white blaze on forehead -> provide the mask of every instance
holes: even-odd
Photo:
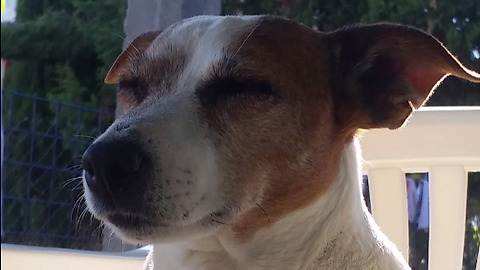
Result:
[[[209,71],[211,67],[224,58],[230,56],[225,53],[233,54],[238,49],[231,46],[239,46],[242,42],[237,39],[244,38],[247,33],[253,29],[260,20],[262,16],[246,16],[242,17],[232,16],[201,16],[182,21],[165,30],[150,47],[146,52],[147,55],[153,58],[168,47],[172,48],[176,51],[180,51],[184,54],[185,60],[185,66],[180,77],[179,84],[181,87],[184,79],[191,83]]]
[[[210,71],[212,67],[218,64],[229,51],[232,55],[238,48],[231,48],[232,44],[239,46],[243,40],[238,40],[243,38],[253,29],[260,19],[260,16],[235,17],[203,16],[185,20],[168,29],[155,40],[146,52],[147,58],[164,57],[181,57],[185,59],[183,67],[175,77],[168,95],[163,95],[152,103],[138,110],[139,115],[132,120],[134,126],[139,126],[137,117],[142,119],[141,133],[155,137],[161,144],[155,146],[161,159],[162,174],[165,179],[174,179],[182,176],[181,170],[189,170],[194,177],[195,189],[189,192],[193,195],[202,196],[206,198],[196,209],[198,213],[192,213],[192,218],[198,218],[212,210],[218,210],[219,178],[214,148],[205,131],[200,119],[199,105],[193,96],[198,85]],[[177,52],[182,52],[182,56],[175,56]],[[144,125],[150,121],[151,125]]]

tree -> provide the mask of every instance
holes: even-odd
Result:
[[[56,1],[52,0],[33,1],[19,0],[17,4],[17,22],[1,25],[1,56],[12,61],[4,82],[5,88],[39,96],[113,112],[115,105],[115,87],[103,84],[103,79],[121,49],[123,41],[123,20],[125,15],[126,1],[107,0],[103,1],[85,0]],[[80,190],[70,190],[63,185],[72,175],[49,169],[49,167],[71,167],[78,164],[80,156],[87,144],[75,144],[63,139],[51,139],[53,130],[61,127],[53,138],[74,138],[80,135],[94,136],[100,133],[97,115],[93,113],[82,113],[81,128],[78,124],[79,113],[64,106],[36,106],[36,122],[32,118],[32,101],[14,100],[11,114],[18,124],[15,128],[44,134],[49,136],[35,136],[23,133],[15,133],[5,145],[6,149],[11,154],[10,159],[23,162],[28,155],[39,157],[28,170],[12,165],[1,182],[9,188],[3,191],[5,195],[20,198],[25,197],[27,186],[32,187],[28,193],[28,200],[6,201],[4,214],[11,231],[26,231],[20,237],[8,234],[4,240],[11,243],[34,244],[46,245],[41,233],[45,232],[62,236],[53,241],[48,239],[47,244],[59,247],[67,247],[99,249],[100,245],[88,246],[66,241],[75,235],[92,234],[89,226],[78,225],[76,230],[68,226],[61,226],[72,219],[72,206],[61,206],[40,202],[51,200],[53,195],[59,198],[67,198],[73,193],[79,196]],[[3,113],[9,106],[2,106]],[[48,160],[48,166],[42,164]]]

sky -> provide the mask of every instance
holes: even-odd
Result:
[[[1,13],[1,21],[2,23],[7,22],[12,22],[15,18],[15,12],[16,4],[17,0],[3,0],[1,1],[5,1],[5,10],[2,10]]]

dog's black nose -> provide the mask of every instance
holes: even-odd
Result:
[[[93,143],[85,152],[82,158],[82,166],[85,171],[85,179],[88,186],[95,194],[100,195],[114,194],[135,185],[141,171],[144,161],[144,157],[138,144],[128,141],[113,140],[104,142],[101,141]]]

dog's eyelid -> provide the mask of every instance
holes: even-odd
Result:
[[[129,78],[127,79],[123,79],[119,80],[118,84],[118,88],[119,90],[130,89],[138,88],[139,86],[139,82],[137,78]]]
[[[209,106],[216,103],[221,99],[226,99],[244,97],[257,97],[261,100],[271,100],[272,97],[278,97],[278,94],[273,86],[268,81],[256,79],[231,76],[224,76],[222,77],[214,77],[203,83],[197,90],[197,95],[204,106]]]
[[[118,85],[118,92],[128,93],[134,97],[137,103],[139,103],[143,101],[146,97],[148,93],[147,94],[147,89],[138,78],[130,78],[128,79],[123,79],[119,80]]]
[[[213,88],[217,90],[219,94],[229,95],[243,93],[252,93],[258,94],[271,95],[275,94],[274,88],[268,81],[259,79],[251,78],[245,78],[233,76],[220,76],[210,79],[205,85],[206,88]]]

